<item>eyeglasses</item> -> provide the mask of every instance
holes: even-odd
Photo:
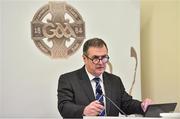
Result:
[[[95,56],[92,58],[91,58],[86,55],[85,55],[87,58],[91,60],[94,64],[98,64],[100,61],[101,59],[102,63],[107,63],[109,60],[109,56],[107,55],[102,56],[98,57],[100,56]]]

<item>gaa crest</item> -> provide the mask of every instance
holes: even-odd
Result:
[[[72,55],[73,54],[79,49],[83,42],[85,38],[85,24],[81,16],[76,9],[71,6],[65,2],[55,1],[57,2],[49,2],[49,4],[45,5],[37,11],[32,20],[31,25],[31,35],[34,42],[38,49],[39,49],[45,54],[51,57],[52,58],[67,58],[67,57]]]

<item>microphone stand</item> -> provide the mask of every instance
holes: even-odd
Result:
[[[116,105],[109,97],[105,96],[102,92],[102,90],[97,90],[97,94],[98,93],[103,96],[115,106],[119,111],[120,112],[124,115],[125,115],[126,118],[127,116],[127,114]]]
[[[103,94],[101,95],[103,96],[111,102],[123,115],[125,115],[126,118],[127,116],[127,114],[118,107],[111,99]]]

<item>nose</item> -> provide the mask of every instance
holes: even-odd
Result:
[[[99,64],[103,64],[102,59],[99,59]]]

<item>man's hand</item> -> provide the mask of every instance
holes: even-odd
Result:
[[[87,116],[95,116],[99,114],[104,108],[103,104],[102,106],[100,102],[96,100],[96,101],[91,102],[90,104],[86,106],[83,112],[84,115]]]
[[[143,110],[145,112],[148,106],[154,102],[152,100],[147,98],[148,99],[143,100],[141,104],[141,107]]]

